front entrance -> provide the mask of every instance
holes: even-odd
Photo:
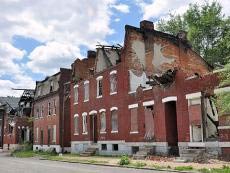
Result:
[[[177,121],[176,103],[176,101],[170,101],[165,103],[165,111],[166,129],[166,139],[168,143],[169,149],[170,147],[169,154],[175,155],[177,155],[179,154],[178,147],[178,138]]]
[[[153,105],[149,106],[146,106],[144,110],[145,110],[145,137],[144,137],[146,141],[153,141],[154,139],[154,114]]]
[[[97,114],[92,114],[94,115],[90,115],[90,130],[91,138],[94,143],[97,143],[98,139],[98,135],[97,120]]]

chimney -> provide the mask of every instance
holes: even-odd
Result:
[[[177,35],[177,36],[180,40],[187,41],[187,32],[182,30],[180,30]]]
[[[145,20],[144,20],[140,22],[140,29],[145,30],[145,29],[150,30],[154,30],[154,26],[153,22]]]
[[[91,50],[90,49],[87,53],[87,58],[96,58],[96,52]]]

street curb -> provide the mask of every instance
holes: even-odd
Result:
[[[72,164],[76,163],[80,164],[89,165],[101,166],[112,167],[123,168],[127,168],[141,170],[152,170],[166,172],[166,171],[168,172],[172,172],[187,173],[196,173],[199,171],[181,171],[166,169],[161,169],[147,168],[143,167],[141,168],[129,166],[112,165],[105,164],[102,164],[98,163],[100,164],[92,163],[80,162],[74,161],[74,162],[63,160],[52,160],[44,158],[39,158],[39,160],[57,161],[58,162],[72,163]]]

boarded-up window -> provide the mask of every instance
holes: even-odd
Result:
[[[100,129],[101,132],[105,132],[106,130],[106,116],[105,112],[101,112],[100,117],[100,124],[101,128]]]
[[[89,83],[87,80],[84,84],[84,101],[88,101],[89,99]]]
[[[118,130],[118,113],[117,112],[119,111],[115,110],[112,110],[111,113],[111,120],[112,130],[113,132],[117,132]]]
[[[36,137],[35,141],[38,141],[39,135],[39,128],[37,126],[36,131]]]
[[[196,125],[201,125],[201,105],[199,104],[195,104],[197,105],[190,105],[189,108],[189,120],[191,124]]]
[[[76,114],[74,117],[74,134],[79,134],[79,127],[78,120],[79,116]]]
[[[135,108],[131,108],[133,109],[130,109],[131,115],[131,132],[138,132],[138,115],[137,110],[139,109]]]
[[[52,144],[51,143],[51,137],[52,133],[51,135],[52,131],[51,126],[48,126],[48,145]]]
[[[56,125],[53,125],[52,136],[52,142],[56,142]]]
[[[76,84],[74,87],[74,103],[78,103],[78,86]]]
[[[87,133],[87,118],[86,114],[83,114],[82,116],[83,120],[82,118],[83,122],[83,133]]]
[[[110,93],[116,93],[117,91],[117,74],[111,74],[110,77]]]
[[[145,107],[145,131],[146,129],[145,135],[145,139],[148,140],[152,140],[154,137],[154,117],[153,110],[153,106],[149,106]]]

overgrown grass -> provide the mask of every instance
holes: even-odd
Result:
[[[64,161],[74,163],[84,163],[99,164],[105,164],[109,162],[107,161],[101,161],[88,158],[90,159],[82,159],[79,157],[69,156],[71,157],[64,155],[62,156],[46,156],[43,158],[49,159],[47,160],[60,161]]]
[[[137,168],[141,168],[146,166],[148,164],[141,162],[134,162],[136,163],[131,163],[130,166]]]
[[[174,168],[175,170],[182,171],[186,171],[193,170],[193,167],[191,166],[178,166]]]
[[[21,158],[25,158],[34,157],[35,155],[35,153],[31,150],[29,151],[13,151],[11,154],[12,156]]]
[[[199,170],[199,172],[206,173],[230,173],[230,167],[225,165],[221,168],[214,168],[210,169],[204,168]]]
[[[151,166],[151,167],[158,170],[167,169],[171,169],[171,167],[169,165],[168,167],[154,164],[152,165]]]

